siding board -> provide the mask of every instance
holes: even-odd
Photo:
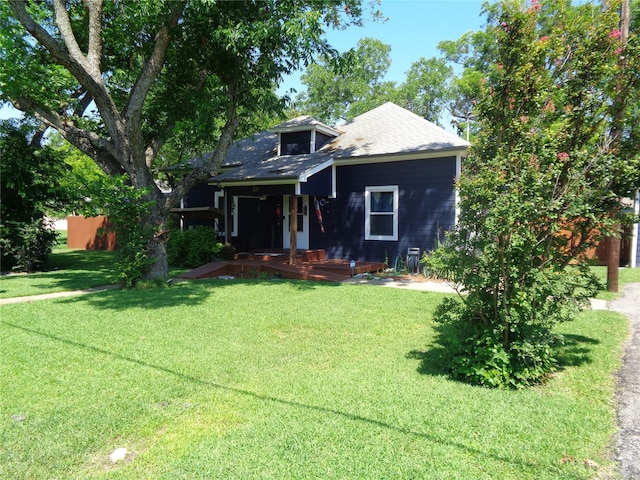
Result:
[[[452,228],[455,220],[455,205],[454,184],[456,164],[456,157],[442,158],[341,166],[337,166],[336,175],[338,197],[330,202],[331,207],[325,216],[325,228],[327,232],[326,249],[329,258],[380,261],[387,257],[392,261],[398,255],[405,257],[408,248],[417,247],[422,251],[434,249],[438,240],[443,238],[444,232]],[[364,186],[399,185],[399,241],[384,241],[364,240]]]

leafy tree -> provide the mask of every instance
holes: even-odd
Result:
[[[479,384],[515,388],[542,382],[557,366],[554,347],[562,339],[552,331],[556,323],[571,319],[577,310],[585,306],[596,285],[588,269],[584,254],[599,238],[596,233],[607,234],[615,230],[616,219],[610,217],[620,200],[640,188],[640,145],[632,140],[638,129],[629,123],[637,113],[640,86],[638,77],[640,48],[637,35],[631,35],[626,45],[621,44],[617,8],[588,4],[573,8],[567,1],[549,1],[543,8],[536,0],[528,5],[518,1],[505,1],[490,7],[487,31],[496,39],[488,76],[483,80],[475,112],[480,126],[477,141],[464,165],[458,185],[460,196],[460,220],[444,246],[431,255],[428,266],[460,287],[459,301],[447,300],[438,308],[437,319],[442,325],[441,338],[449,353],[448,363],[454,376]],[[623,109],[621,144],[627,149],[612,148],[611,126],[617,104],[613,100],[623,84],[629,102]],[[628,64],[622,65],[619,58],[628,58]]]
[[[58,209],[67,201],[67,191],[57,184],[56,179],[66,174],[66,167],[61,158],[52,148],[40,145],[43,132],[28,123],[20,124],[10,121],[1,121],[0,126],[0,187],[2,194],[0,205],[0,259],[3,270],[12,268],[29,272],[42,266],[45,262],[56,240],[55,229],[45,221],[45,213]]]
[[[296,102],[296,109],[329,124],[333,124],[340,120],[348,120],[386,101],[395,89],[395,83],[382,81],[391,63],[390,55],[391,47],[378,40],[371,38],[363,38],[358,42],[357,46],[340,57],[325,55],[307,68],[300,81],[307,87],[307,91],[299,95]]]
[[[392,101],[433,122],[438,122],[448,96],[448,82],[453,72],[442,59],[432,59],[421,58],[412,64],[404,83],[399,85],[391,81],[383,81],[391,64],[391,47],[375,38],[362,38],[354,49],[349,50],[340,57],[325,56],[307,68],[301,79],[307,90],[297,97],[296,108],[292,114],[306,113],[328,124],[334,124],[340,120],[349,120],[388,101]]]
[[[438,123],[442,116],[443,110],[450,95],[449,82],[453,74],[452,68],[446,65],[445,60],[433,58],[427,59],[423,57],[411,65],[404,83],[399,86],[395,99],[395,103],[430,121]]]
[[[146,192],[145,198],[153,205],[148,215],[141,219],[148,228],[144,254],[152,260],[145,278],[166,278],[168,274],[164,229],[170,210],[191,187],[217,170],[236,134],[251,131],[255,121],[282,108],[282,101],[275,96],[274,88],[283,75],[310,61],[314,54],[331,50],[322,36],[326,25],[341,27],[360,22],[362,10],[358,0],[343,0],[216,2],[200,0],[138,0],[134,1],[74,0],[25,1],[11,0],[0,3],[0,53],[3,59],[0,75],[1,98],[58,131],[62,137],[93,159],[108,176],[124,176],[134,188]],[[165,195],[155,183],[154,166],[159,153],[176,132],[193,134],[194,142],[215,138],[215,154],[210,162],[181,179],[170,194]]]
[[[451,81],[447,108],[453,119],[452,123],[456,126],[461,136],[466,130],[466,138],[470,140],[471,132],[477,130],[473,125],[473,114],[475,106],[480,95],[481,84],[491,67],[492,52],[495,47],[496,39],[489,32],[480,31],[476,32],[467,32],[455,41],[447,40],[439,43],[438,48],[444,55],[446,61],[462,67],[462,74],[454,76]]]

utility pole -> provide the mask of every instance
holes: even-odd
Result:
[[[621,55],[618,60],[618,64],[620,68],[620,77],[617,84],[613,107],[614,118],[611,130],[611,147],[614,155],[620,154],[620,146],[624,125],[626,95],[623,84],[624,77],[628,62],[624,55]],[[610,292],[618,292],[619,288],[619,277],[620,255],[621,238],[618,236],[612,236],[607,238],[608,249],[607,268],[607,290]],[[626,45],[627,39],[629,34],[630,16],[630,0],[622,0],[620,16],[620,41],[622,46]],[[617,207],[612,213],[612,217],[616,217],[620,207]]]

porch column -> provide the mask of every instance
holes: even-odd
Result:
[[[297,195],[293,194],[290,198],[291,205],[290,206],[290,219],[289,223],[290,227],[290,264],[293,265],[297,264],[297,203]]]

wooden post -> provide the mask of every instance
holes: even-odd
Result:
[[[622,137],[623,125],[625,118],[625,112],[627,92],[623,85],[624,69],[628,68],[627,60],[624,56],[620,56],[618,62],[620,69],[620,79],[617,86],[613,104],[613,110],[614,116],[611,131],[611,150],[614,155],[620,155],[620,145]],[[621,241],[619,237],[608,237],[607,280],[607,290],[614,293],[618,292],[619,284],[620,248]],[[622,45],[626,44],[628,39],[630,22],[630,0],[622,0],[620,15],[620,26],[621,36],[620,41]],[[620,211],[617,207],[611,216],[615,218]]]
[[[290,265],[297,265],[297,213],[298,215],[297,207],[298,203],[297,198],[298,198],[295,194],[290,197],[290,220],[289,224],[290,228]]]
[[[621,239],[618,237],[611,236],[606,238],[608,250],[607,267],[607,290],[610,292],[617,293],[619,289],[619,269],[620,257]]]

